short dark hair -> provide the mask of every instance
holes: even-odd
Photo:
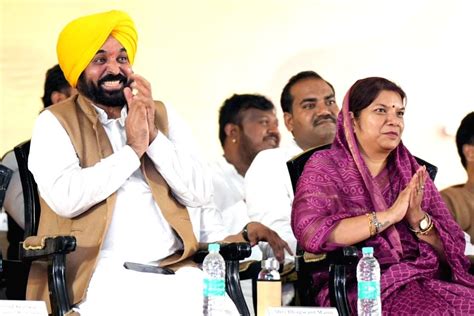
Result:
[[[230,123],[237,124],[237,125],[241,123],[241,113],[246,110],[252,108],[261,110],[265,111],[274,109],[274,106],[272,102],[264,96],[256,94],[235,94],[226,100],[225,100],[219,111],[219,138],[222,146],[223,146],[226,138],[225,129],[226,124]]]
[[[466,158],[463,153],[463,147],[465,144],[474,145],[474,112],[471,112],[464,117],[457,131],[456,136],[456,142],[458,153],[461,159],[462,164],[465,169],[467,168]]]
[[[45,108],[53,104],[52,103],[51,96],[55,91],[65,93],[65,89],[69,89],[70,85],[66,79],[62,70],[59,65],[55,65],[46,72],[44,87],[44,96],[42,97],[42,101]]]
[[[357,80],[352,86],[349,93],[349,111],[353,112],[354,117],[359,117],[361,111],[365,108],[369,106],[377,97],[381,91],[392,91],[398,93],[402,99],[404,103],[406,99],[406,94],[398,85],[391,81],[384,78],[378,77],[368,77],[368,78]]]
[[[334,87],[327,81],[320,76],[320,75],[313,71],[303,71],[290,78],[288,82],[283,89],[280,100],[281,106],[283,112],[291,113],[292,111],[293,96],[291,94],[291,89],[297,82],[308,79],[316,79],[325,81],[329,85],[335,95]]]

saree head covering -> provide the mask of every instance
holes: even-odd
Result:
[[[336,137],[330,149],[315,152],[309,159],[298,182],[293,207],[291,222],[292,228],[298,242],[306,251],[317,253],[331,251],[344,246],[329,241],[329,235],[341,220],[374,212],[385,212],[392,206],[402,191],[409,183],[419,166],[415,158],[401,142],[388,156],[386,167],[377,176],[372,176],[361,154],[358,141],[354,132],[352,118],[349,109],[349,91],[345,96],[342,109],[338,116]],[[422,315],[424,307],[429,312],[435,306],[441,310],[457,313],[463,303],[468,315],[474,311],[474,277],[468,274],[469,261],[464,254],[465,242],[462,230],[452,217],[431,178],[426,180],[421,208],[432,217],[434,226],[442,244],[446,260],[445,266],[441,261],[439,256],[432,246],[418,238],[409,228],[405,220],[395,223],[385,230],[359,243],[357,247],[370,246],[374,248],[374,255],[381,265],[381,295],[384,314],[401,314]],[[328,271],[318,271],[313,274],[313,284],[318,290],[315,300],[318,305],[325,306],[329,304]],[[357,299],[357,288],[353,283],[349,287],[349,298],[351,307],[356,311]],[[441,277],[448,270],[450,275],[449,282],[443,281]],[[461,296],[470,297],[464,301]]]
[[[90,15],[78,18],[69,23],[62,31],[59,36],[57,44],[57,55],[60,66],[63,71],[66,78],[72,87],[76,87],[78,78],[110,35],[114,37],[126,49],[130,63],[133,64],[136,51],[138,38],[134,23],[127,13],[120,11],[114,10],[112,11]]]

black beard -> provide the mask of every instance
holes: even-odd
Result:
[[[251,139],[247,135],[243,134],[241,138],[240,147],[240,154],[244,161],[250,165],[258,153],[258,152],[252,144]]]
[[[111,91],[107,91],[102,88],[102,83],[106,81],[111,81],[118,80],[124,84],[124,88],[130,86],[130,83],[126,77],[120,74],[114,75],[110,74],[99,80],[98,79],[97,85],[91,81],[87,81],[83,72],[78,80],[77,86],[77,90],[87,98],[91,100],[92,103],[112,107],[121,107],[126,104],[126,99],[123,90],[123,88],[118,90]]]

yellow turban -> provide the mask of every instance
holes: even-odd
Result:
[[[137,34],[134,23],[131,19],[129,15],[121,11],[114,10],[108,12],[100,13],[81,17],[69,23],[62,31],[59,36],[57,44],[57,53],[59,64],[64,73],[65,77],[72,87],[76,87],[77,82],[79,77],[111,34],[126,49],[130,63],[133,64],[137,46]]]

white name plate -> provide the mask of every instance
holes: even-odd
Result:
[[[47,309],[44,301],[30,301],[8,300],[0,300],[0,315],[5,316],[48,316]]]
[[[289,316],[287,315],[296,316],[316,316],[314,315],[322,316],[320,315],[329,316],[338,316],[337,309],[332,307],[270,307],[267,311],[266,316]]]

